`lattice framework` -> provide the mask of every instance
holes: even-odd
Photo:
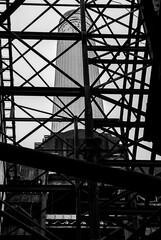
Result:
[[[80,123],[86,132],[86,140],[91,139],[94,133],[102,134],[106,133],[118,138],[118,141],[109,140],[113,147],[110,151],[104,152],[101,157],[102,163],[111,166],[155,175],[160,173],[160,157],[154,149],[153,143],[144,141],[144,133],[146,114],[146,106],[149,95],[153,55],[140,1],[134,0],[120,0],[116,1],[108,0],[88,0],[84,1],[72,0],[67,2],[63,0],[36,0],[16,1],[2,0],[0,4],[1,13],[0,20],[1,26],[0,30],[1,44],[1,81],[0,85],[1,119],[1,142],[10,143],[16,146],[34,148],[35,142],[42,142],[36,147],[42,149],[48,138],[42,143],[44,135],[58,136],[58,133],[53,133],[51,129],[51,123],[65,121],[66,127],[70,126],[74,127],[76,123]],[[141,236],[143,228],[146,235],[153,224],[158,229],[158,223],[150,221],[153,213],[159,215],[160,202],[158,196],[152,202],[144,196],[117,188],[117,193],[114,198],[110,196],[107,201],[103,204],[100,224],[107,226],[102,234],[118,237],[111,229],[116,227],[116,231],[124,229],[135,233],[128,239],[133,240],[136,234]],[[84,85],[77,84],[71,76],[57,67],[56,60],[65,53],[56,56],[56,44],[61,38],[65,41],[73,40],[73,45],[82,42],[84,70]],[[70,24],[69,20],[62,14],[71,9],[80,12],[82,20],[87,15],[92,21],[91,27],[86,31],[83,21],[81,23],[81,28],[73,26],[77,32],[59,33],[58,30],[60,17]],[[75,116],[70,112],[68,107],[80,98],[85,98],[86,107],[90,106],[89,98],[102,114],[102,119],[94,119],[90,113],[85,109],[85,118],[81,111],[75,122]],[[76,85],[72,88],[54,88],[54,82],[55,68]],[[70,104],[62,106],[54,115],[52,112],[54,95],[59,98],[65,96],[74,97]],[[99,75],[92,86],[88,86],[88,65],[96,65],[99,69]],[[102,98],[104,105],[104,113],[97,103],[96,98]],[[69,157],[76,151],[75,147],[66,142],[70,148]],[[69,114],[67,118],[60,116],[64,110]],[[16,177],[17,167],[14,163],[12,171]],[[93,52],[94,58],[88,58],[88,52]],[[87,224],[86,220],[77,225],[78,230],[81,224]],[[83,144],[79,149],[82,156]],[[125,155],[120,160],[120,152]],[[95,46],[91,45],[91,40],[95,42]],[[97,85],[98,78],[102,84]],[[77,184],[69,182],[72,186]],[[13,189],[17,192],[17,186]],[[8,190],[2,187],[3,191]],[[64,132],[64,128],[59,132]],[[109,206],[108,211],[105,206]],[[149,229],[149,220],[151,224]],[[125,239],[127,233],[124,233]]]

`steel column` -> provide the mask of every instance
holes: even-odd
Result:
[[[81,22],[82,44],[82,51],[83,65],[84,87],[84,95],[85,107],[85,135],[86,139],[87,157],[87,161],[94,162],[96,161],[95,157],[93,154],[94,148],[93,141],[94,137],[93,132],[93,122],[92,111],[91,100],[90,83],[88,65],[87,39],[86,20],[86,10],[85,1],[81,0],[80,3]],[[89,211],[90,233],[90,239],[93,240],[99,240],[100,238],[99,224],[99,220],[97,192],[97,183],[92,181],[88,181],[89,197]]]

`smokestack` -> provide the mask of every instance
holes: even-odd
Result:
[[[74,45],[75,41],[71,40],[58,40],[57,45],[57,56],[62,55],[56,60],[56,65],[64,72],[71,77],[69,78],[56,69],[55,74],[55,81],[54,86],[57,87],[67,87],[67,88],[83,86],[83,71],[82,48],[82,42],[80,41],[75,44]],[[74,10],[70,10],[64,14],[64,18],[65,17],[69,19],[70,23],[66,20],[66,22],[63,18],[59,19],[61,24],[58,30],[60,32],[64,32],[77,33],[81,28],[81,20],[80,11],[73,13]],[[60,118],[71,118],[75,116],[80,117],[84,117],[84,110],[85,106],[83,97],[81,97],[67,108],[59,114]],[[56,113],[58,111],[65,105],[71,102],[75,97],[64,96],[66,97],[54,97],[53,113]],[[99,74],[98,67],[95,66],[90,64],[89,69],[90,85],[95,81]],[[67,124],[64,122],[52,122],[52,131],[57,132],[63,128]],[[102,114],[94,103],[92,103],[93,118],[101,118]],[[87,30],[92,23],[88,17],[86,17],[86,24]],[[97,102],[103,111],[103,101],[100,99],[98,99]],[[88,52],[88,57],[93,57],[96,55],[92,52]],[[84,126],[82,124],[78,124],[78,129],[84,129]],[[65,131],[74,129],[71,125],[71,128],[65,129]],[[93,41],[89,43],[93,45],[96,43]],[[101,82],[98,80],[97,85]],[[75,80],[73,82],[71,78]],[[70,49],[67,51],[65,50]]]

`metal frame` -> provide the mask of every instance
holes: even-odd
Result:
[[[154,96],[154,76],[159,82],[160,76],[160,71],[158,66],[160,62],[160,43],[152,36],[156,31],[160,17],[160,8],[151,0],[148,6],[147,1],[133,0],[96,0],[71,0],[69,4],[64,0],[25,0],[17,0],[13,1],[3,0],[0,4],[1,13],[0,18],[1,57],[0,96],[1,117],[0,122],[1,156],[2,160],[6,161],[4,173],[4,185],[0,184],[0,191],[11,194],[22,191],[29,192],[36,192],[40,197],[43,191],[44,208],[39,215],[44,220],[47,209],[45,192],[51,192],[56,194],[55,204],[59,207],[58,200],[62,199],[70,205],[67,198],[71,192],[76,191],[76,195],[71,200],[76,202],[76,220],[68,221],[61,219],[56,227],[56,219],[48,222],[46,228],[55,235],[49,236],[49,232],[38,234],[30,223],[21,227],[28,231],[39,239],[61,239],[58,228],[64,226],[64,231],[70,227],[75,231],[77,240],[85,239],[83,230],[87,231],[89,239],[120,239],[120,235],[124,240],[143,239],[153,239],[160,234],[160,178],[161,162],[158,140],[160,136],[159,119],[154,129],[158,129],[157,139],[153,133],[153,128],[149,123],[151,119],[150,112],[154,113],[153,106],[159,98]],[[77,83],[70,74],[57,67],[56,62],[68,49],[56,57],[55,51],[57,40],[72,40],[74,45],[81,41],[83,59],[84,85]],[[20,164],[44,169],[31,181],[18,185],[18,173]],[[58,157],[58,163],[51,164],[51,161],[56,161],[57,157],[46,152],[53,153],[57,150],[47,146],[51,141],[57,138],[66,146],[66,157]],[[76,85],[72,88],[55,88],[53,84],[55,69],[65,76]],[[81,20],[81,29],[74,26],[64,14],[69,9],[80,10]],[[80,98],[85,98],[85,116],[81,111],[79,116],[75,116],[68,108]],[[55,178],[49,185],[45,182],[47,171],[58,171],[59,180],[64,181],[64,188],[54,185]],[[56,113],[52,113],[53,100],[54,96],[60,99],[64,96],[74,98],[67,104],[63,104]],[[75,33],[65,32],[61,33],[57,32],[61,17],[75,28]],[[90,65],[98,66],[100,74],[91,86],[88,71]],[[96,134],[105,138],[111,147],[105,150],[97,146],[95,139]],[[74,132],[73,136],[74,144],[63,138],[63,133],[68,126],[73,126]],[[51,131],[50,123],[65,122],[66,126],[57,133]],[[79,134],[78,123],[85,129],[85,142],[79,146]],[[0,213],[3,218],[13,219],[14,215],[2,207]],[[92,115],[92,108],[93,104],[100,111],[102,118],[94,119]],[[84,155],[87,162],[76,161],[75,169],[69,170],[75,164],[70,156],[80,160]],[[1,202],[1,206],[12,205],[8,197]],[[46,159],[50,160],[47,165],[37,163],[37,159]],[[91,21],[91,27],[86,29],[85,19],[86,15]],[[100,107],[97,102],[98,97],[104,102],[104,112]],[[17,180],[10,185],[8,175]],[[61,117],[63,111],[69,114],[67,118]],[[152,15],[151,22],[147,18],[149,10]],[[21,147],[37,148],[37,150],[27,150]],[[43,185],[37,185],[37,180],[43,180]],[[79,174],[79,165],[85,173]],[[94,57],[88,57],[88,52],[92,52]],[[12,152],[12,158],[8,155],[8,151]],[[101,79],[101,84],[97,85],[98,79]],[[155,125],[155,119],[151,118],[153,125]],[[96,42],[95,46],[91,45],[91,41]],[[147,134],[149,128],[152,137]],[[17,227],[20,224],[17,217]],[[147,180],[151,185],[147,187]],[[40,143],[35,145],[35,141]],[[100,176],[96,175],[100,171]],[[7,237],[2,235],[2,239]]]

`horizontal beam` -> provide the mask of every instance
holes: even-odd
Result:
[[[29,235],[22,235],[24,236],[20,235],[12,235],[8,236],[8,234],[6,235],[1,235],[0,239],[1,237],[1,240],[22,240],[23,237],[23,240],[35,240],[35,236]]]
[[[12,39],[16,39],[16,35],[18,38],[25,39],[31,39],[48,40],[77,40],[81,39],[81,35],[78,33],[63,33],[55,32],[57,33],[41,32],[26,32],[14,31],[10,32],[0,31],[0,38],[5,39],[7,38]]]
[[[128,127],[133,128],[138,127],[143,128],[145,124],[144,122],[139,122],[119,121],[116,119],[109,119],[97,118],[99,119],[93,118],[94,123],[94,127],[96,128],[107,127]],[[10,122],[8,121],[23,122],[35,122],[36,120],[40,122],[48,121],[51,122],[73,122],[73,118],[49,118],[49,121],[48,118],[32,118],[26,117],[28,118],[22,117],[17,117],[13,118],[11,117],[7,117],[3,119],[5,120],[3,121]],[[85,120],[85,118],[80,118],[79,117],[78,122],[84,122]]]
[[[62,33],[56,32],[29,32],[11,31],[13,32],[0,31],[0,38],[5,39],[16,39],[16,35],[18,38],[25,39],[52,40],[80,40],[82,39],[82,35],[79,33],[68,33],[60,32]],[[137,35],[117,34],[95,34],[87,33],[87,38],[97,38],[118,38],[125,39],[129,38],[134,39],[145,39],[146,37],[146,35],[145,34]]]
[[[75,190],[73,186],[71,185],[54,185],[30,185],[28,182],[28,185],[26,184],[23,185],[22,182],[24,181],[20,181],[18,185],[12,184],[4,185],[0,185],[0,192],[31,192],[35,192],[33,193],[40,192],[50,192],[59,190],[60,191],[70,191]]]
[[[5,95],[26,96],[83,96],[83,88],[68,88],[50,87],[51,88],[47,87],[1,87],[0,90],[0,95]]]
[[[161,178],[150,175],[132,171],[127,171],[119,169],[93,163],[60,156],[53,154],[48,153],[27,148],[15,146],[10,144],[0,143],[0,151],[1,155],[0,157],[2,161],[6,161],[12,163],[20,164],[49,171],[59,172],[70,176],[74,176],[79,178],[88,179],[94,181],[102,182],[134,191],[136,191],[142,194],[161,195]]]
[[[126,39],[141,39],[139,40],[143,39],[142,40],[147,38],[147,35],[145,34],[136,35],[132,34],[103,34],[93,33],[95,34],[91,33],[87,33],[87,38],[102,38],[100,39],[105,38],[112,38],[117,39],[115,38]]]
[[[133,207],[125,208],[120,208],[114,207],[116,208],[112,207],[114,208],[111,207],[110,209],[110,207],[106,210],[104,210],[100,211],[100,217],[104,216],[105,214],[105,216],[112,215],[126,215],[130,216],[131,214],[131,216],[142,215],[148,215],[146,216],[153,214],[157,209],[158,211],[158,206],[154,207],[148,208],[143,207],[131,208]]]
[[[113,8],[117,8],[115,9],[120,8],[124,8],[122,9],[131,8],[138,8],[139,6],[139,4],[133,4],[135,5],[127,4],[96,4],[98,3],[92,4],[88,4],[87,2],[86,7],[87,8],[91,9],[94,8],[99,8],[97,9],[102,8],[108,8],[106,9]]]
[[[0,90],[0,95],[4,95],[27,96],[84,96],[84,91],[83,87],[81,88],[76,87],[78,88],[70,87],[72,88],[62,87],[49,87],[51,88],[45,87],[1,87]],[[142,94],[146,95],[150,92],[149,91],[148,89],[126,89],[102,88],[91,88],[91,94],[99,96],[101,94],[118,94],[120,95],[131,94],[129,95],[133,94],[137,95]]]
[[[67,184],[66,186],[65,183],[62,185],[55,185],[51,183],[54,183],[58,180],[53,179],[53,181],[51,180],[48,181],[52,184],[50,185],[33,185],[29,183],[22,185],[23,181],[21,179],[17,185],[15,184],[10,184],[4,185],[0,184],[0,192],[12,192],[16,193],[21,192],[34,192],[34,194],[37,193],[43,192],[43,193],[55,191],[63,192],[66,191],[75,191],[75,187],[77,186]],[[111,189],[117,190],[111,186],[108,186],[107,189],[107,191]],[[84,188],[87,188],[87,186],[84,186]],[[105,186],[103,186],[103,189],[105,189]],[[99,188],[101,189],[101,185]]]
[[[134,161],[130,160],[126,161],[124,160],[109,160],[103,161],[103,164],[107,166],[123,167],[161,167],[161,161],[157,160],[156,161],[144,160],[140,160],[138,159]]]
[[[131,8],[133,7],[138,8],[139,5],[137,4],[131,6],[131,4],[107,4],[109,5],[105,4],[96,4],[98,3],[94,4],[86,3],[86,7],[89,8],[106,8],[104,7],[111,8]],[[61,3],[57,2],[59,3],[53,3],[52,6],[59,7],[77,7],[80,5],[76,4],[71,4]],[[43,2],[42,3],[30,2],[25,2],[21,5],[36,6],[47,6],[47,3]],[[0,5],[2,5],[5,3],[1,2],[0,1]]]
[[[22,240],[23,237],[23,240],[35,240],[35,236],[29,235],[22,235],[24,236],[20,235],[12,235],[8,236],[8,234],[6,235],[1,235],[1,240]]]
[[[138,59],[134,60],[124,59],[118,59],[112,58],[114,59],[108,59],[94,58],[89,58],[88,60],[90,65],[91,64],[96,63],[100,63],[115,64],[152,64],[152,60],[142,59],[143,60]]]
[[[106,46],[89,46],[86,48],[90,51],[110,51],[112,52],[117,51],[121,52],[122,51],[130,51],[135,52],[133,51],[142,52],[146,52],[144,51],[149,50],[145,47],[141,47],[125,46],[127,45],[123,46],[115,46],[110,45]]]

